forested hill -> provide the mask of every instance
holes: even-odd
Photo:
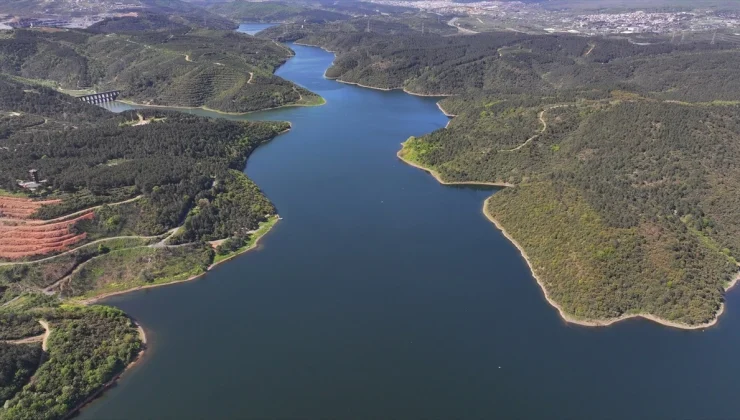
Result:
[[[738,273],[737,258],[740,254],[740,213],[738,205],[740,173],[740,126],[735,122],[740,111],[737,105],[690,105],[649,100],[628,94],[590,91],[540,99],[520,96],[451,97],[441,102],[447,111],[458,114],[448,128],[405,143],[402,157],[432,169],[447,181],[505,182],[516,186],[494,194],[486,209],[522,245],[549,294],[570,316],[582,320],[605,320],[631,314],[648,314],[687,325],[697,325],[712,321],[724,299],[724,288]]]
[[[496,94],[518,93],[542,95],[577,88],[627,89],[662,99],[689,101],[733,100],[740,97],[740,81],[731,73],[740,63],[740,55],[734,45],[701,43],[638,45],[622,40],[563,35],[532,35],[512,32],[490,33],[467,36],[442,36],[401,31],[402,23],[372,26],[368,34],[364,26],[332,25],[288,25],[267,29],[260,36],[318,45],[339,53],[327,76],[350,82],[385,88],[404,88],[417,93],[442,95],[486,91]]]
[[[289,49],[273,42],[230,31],[193,30],[188,26],[169,23],[168,30],[141,32],[137,30],[160,27],[161,15],[147,15],[142,17],[116,19],[99,24],[87,31],[74,30],[56,31],[34,30],[19,30],[12,32],[10,37],[0,39],[0,72],[40,83],[54,85],[64,89],[120,90],[125,100],[156,105],[203,107],[229,112],[245,112],[288,105],[313,104],[321,102],[319,97],[273,74],[274,70],[293,54]]]
[[[0,354],[0,419],[65,419],[83,402],[100,391],[136,358],[144,344],[129,318],[119,310],[97,306],[80,306],[75,300],[107,293],[185,280],[206,272],[213,263],[250,248],[277,220],[275,207],[242,171],[252,150],[291,127],[287,122],[237,122],[155,110],[114,114],[47,87],[24,83],[10,76],[0,76]],[[28,180],[28,169],[36,169],[43,180],[31,191],[20,187],[17,180]],[[43,352],[40,348],[45,327],[51,330]]]
[[[636,314],[650,315],[686,328],[705,325],[715,320],[724,300],[724,289],[737,277],[740,254],[740,213],[738,205],[740,178],[740,127],[736,124],[740,94],[740,53],[733,45],[702,43],[635,45],[623,40],[560,35],[538,36],[512,32],[447,37],[379,25],[367,33],[360,27],[336,24],[274,27],[260,34],[264,36],[322,46],[338,54],[326,76],[374,87],[401,88],[420,94],[453,95],[440,103],[454,118],[448,128],[405,142],[400,157],[431,170],[445,181],[501,183],[514,186],[492,196],[485,209],[521,245],[549,297],[573,320],[598,323]]]

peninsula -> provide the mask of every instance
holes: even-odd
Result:
[[[161,15],[143,15],[105,20],[86,30],[15,30],[0,37],[0,54],[13,59],[0,66],[0,283],[0,372],[6,379],[0,387],[0,419],[63,419],[100,393],[142,354],[145,343],[137,325],[119,310],[94,304],[106,296],[196,279],[218,264],[249,250],[279,221],[276,208],[243,172],[248,157],[256,148],[290,129],[290,122],[254,122],[211,119],[165,110],[159,107],[199,107],[225,113],[241,113],[286,106],[321,105],[324,98],[272,74],[293,53],[287,47],[253,36],[176,24]],[[88,86],[96,90],[120,90],[126,99],[146,103],[151,108],[115,114],[67,94],[86,94],[79,86]],[[35,343],[42,332],[40,321],[47,330],[42,350]]]
[[[727,84],[716,72],[734,72],[737,51],[735,44],[698,42],[679,44],[636,45],[624,40],[563,35],[545,36],[514,32],[492,33],[451,37],[421,34],[410,27],[377,25],[371,33],[365,30],[368,20],[348,20],[339,32],[326,25],[289,25],[264,31],[260,36],[320,46],[338,55],[325,76],[377,89],[403,88],[406,92],[433,96],[454,95],[441,100],[440,107],[446,115],[455,115],[446,128],[405,142],[398,157],[429,172],[441,182],[508,186],[486,202],[486,213],[518,245],[549,300],[566,320],[584,325],[606,325],[638,315],[673,327],[697,329],[714,325],[724,308],[724,292],[736,282],[740,251],[738,214],[733,204],[740,173],[735,159],[740,157],[740,133],[732,122],[740,87]],[[672,72],[678,65],[691,71]]]

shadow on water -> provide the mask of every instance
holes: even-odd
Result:
[[[424,172],[403,164],[394,156],[405,138],[442,128],[447,122],[432,99],[342,85],[321,77],[334,56],[316,48],[293,46],[297,55],[278,70],[279,75],[314,90],[328,100],[323,107],[283,109],[248,115],[248,119],[290,120],[294,129],[254,152],[245,171],[266,192],[284,218],[265,239],[263,248],[219,267],[199,281],[110,298],[107,303],[120,307],[144,324],[151,336],[150,355],[115,388],[83,412],[81,418],[232,419],[350,419],[547,418],[606,419],[737,418],[736,391],[740,386],[737,355],[740,350],[738,292],[729,293],[727,310],[717,327],[700,333],[674,330],[636,319],[607,328],[584,328],[565,324],[547,303],[517,250],[486,220],[480,209],[492,188],[443,186]]]

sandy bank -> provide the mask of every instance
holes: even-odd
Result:
[[[447,112],[442,106],[440,102],[437,102],[436,104],[439,110],[446,116],[450,118],[453,118],[457,116],[457,115]]]

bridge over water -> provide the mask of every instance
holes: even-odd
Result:
[[[114,91],[110,91],[81,96],[80,95],[79,99],[85,102],[93,104],[97,104],[116,100],[119,95],[121,91],[115,90]]]

